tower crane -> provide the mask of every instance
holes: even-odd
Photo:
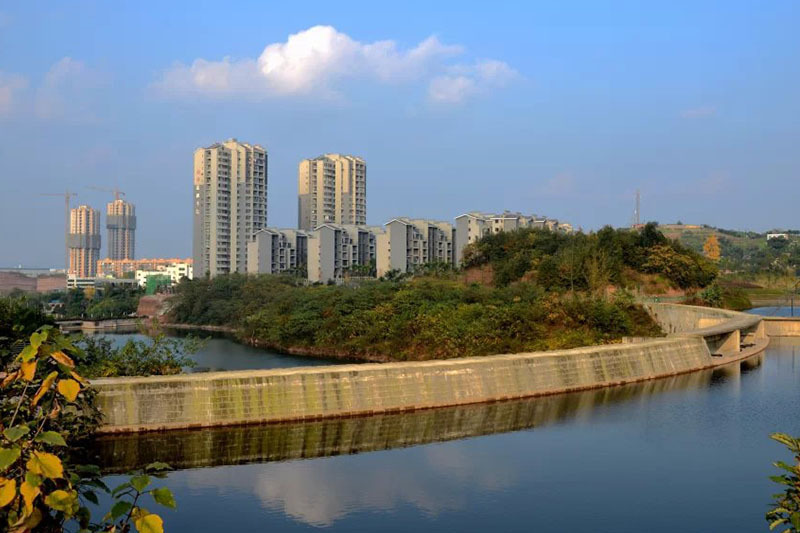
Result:
[[[120,199],[120,196],[126,195],[116,186],[112,189],[107,188],[93,185],[87,187],[93,190],[112,193],[114,196],[115,201]]]

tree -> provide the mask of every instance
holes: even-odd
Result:
[[[709,259],[713,261],[719,261],[720,257],[720,245],[717,238],[715,234],[711,233],[705,242],[703,246],[704,255]]]
[[[772,439],[785,445],[794,457],[795,464],[788,464],[782,461],[775,462],[774,466],[784,471],[781,475],[771,476],[770,480],[783,486],[785,491],[774,495],[775,502],[767,513],[765,518],[769,523],[770,531],[780,526],[786,526],[782,533],[800,533],[800,439],[796,439],[784,434],[771,434]]]

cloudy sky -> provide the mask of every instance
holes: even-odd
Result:
[[[362,155],[368,162],[368,223],[377,224],[399,215],[449,219],[465,211],[507,209],[552,216],[588,229],[630,223],[636,188],[641,190],[643,219],[665,222],[681,221],[760,230],[800,226],[795,205],[800,197],[800,105],[797,98],[800,79],[800,3],[795,1],[641,2],[403,2],[133,2],[0,2],[0,265],[59,266],[63,260],[63,200],[39,194],[75,190],[78,201],[101,209],[111,195],[88,188],[119,186],[138,207],[137,256],[186,256],[190,255],[192,150],[231,137],[266,146],[269,152],[269,225],[295,225],[297,161],[331,151]]]

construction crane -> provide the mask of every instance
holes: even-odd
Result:
[[[77,194],[68,190],[63,193],[40,193],[41,196],[50,196],[63,197],[65,201],[65,236],[64,240],[65,246],[65,266],[67,273],[70,267],[69,260],[69,242],[70,214],[70,204],[72,196],[77,196]]]
[[[102,187],[93,185],[87,187],[87,188],[98,191],[113,193],[115,201],[119,200],[120,196],[124,196],[126,194],[117,187],[115,187],[112,189]]]

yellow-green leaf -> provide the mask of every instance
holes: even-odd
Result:
[[[27,345],[18,356],[18,359],[23,362],[27,362],[33,360],[36,356],[37,352],[37,348],[36,348],[31,345]]]
[[[27,381],[33,381],[35,375],[37,364],[37,362],[34,358],[33,360],[21,363],[20,369],[22,378]]]
[[[45,504],[54,510],[64,512],[67,516],[71,516],[77,511],[78,507],[77,493],[74,491],[67,491],[59,489],[52,492],[45,497]]]
[[[153,514],[148,514],[137,519],[134,523],[139,533],[163,533],[163,521],[160,516]]]
[[[21,451],[19,447],[14,447],[10,448],[0,448],[0,472],[4,471],[16,461],[21,455]]]
[[[73,360],[61,351],[56,351],[51,354],[52,358],[59,363],[70,368],[74,368],[74,364]]]
[[[37,392],[34,396],[31,403],[34,407],[44,395],[50,388],[58,375],[58,371],[53,371],[43,380],[42,384]]]
[[[4,507],[12,502],[16,497],[16,480],[10,479],[0,478],[0,508]]]
[[[29,428],[23,425],[19,425],[4,430],[3,435],[8,441],[13,442],[17,441],[23,436],[29,432]]]
[[[40,493],[40,488],[29,483],[26,481],[21,484],[20,489],[20,493],[22,496],[24,501],[27,515],[31,513],[33,508],[33,503],[36,498]]]
[[[35,474],[52,479],[63,478],[63,467],[60,459],[56,456],[46,452],[34,451],[31,457],[27,463],[28,470]]]
[[[34,332],[30,337],[30,344],[34,350],[37,350],[46,339],[48,335],[44,332]]]
[[[57,385],[57,389],[59,393],[63,396],[70,402],[74,402],[77,396],[80,391],[80,384],[76,381],[72,379],[63,379],[58,381]]]

